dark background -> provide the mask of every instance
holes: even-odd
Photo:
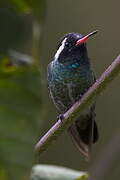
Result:
[[[120,2],[115,0],[98,1],[76,0],[46,1],[45,5],[43,1],[39,4],[37,0],[35,6],[31,3],[27,5],[21,6],[14,4],[13,1],[1,1],[0,10],[0,21],[1,25],[0,30],[0,43],[1,71],[3,80],[10,80],[12,76],[12,82],[15,78],[15,82],[22,82],[22,87],[26,86],[27,81],[27,87],[31,91],[35,93],[35,97],[26,105],[24,103],[25,99],[21,93],[22,101],[19,105],[19,99],[17,99],[18,104],[18,108],[24,107],[24,112],[31,111],[32,113],[31,121],[35,126],[29,130],[28,137],[29,138],[29,132],[32,136],[32,150],[40,135],[41,136],[55,123],[57,114],[56,110],[48,96],[46,74],[47,65],[53,58],[59,40],[65,33],[74,32],[78,32],[84,35],[94,30],[99,30],[99,33],[90,40],[87,45],[90,58],[94,68],[97,77],[110,65],[113,60],[120,52],[119,44],[120,40],[120,19],[119,21],[120,14],[119,12]],[[94,145],[92,159],[90,163],[86,162],[76,148],[72,143],[66,132],[44,153],[40,156],[40,163],[60,165],[80,170],[87,170],[96,164],[97,160],[101,159],[101,153],[107,149],[107,145],[111,140],[120,130],[120,120],[119,122],[120,113],[119,109],[120,105],[120,77],[117,77],[113,83],[105,90],[97,100],[96,114],[97,114],[96,120],[98,124],[100,137],[99,141]],[[33,69],[28,64],[21,67],[21,61],[22,57],[17,57],[17,66],[13,59],[15,59],[14,54],[11,58],[9,53],[11,49],[30,56],[28,57],[33,59],[35,65]],[[112,173],[107,175],[107,179],[111,180],[116,179],[120,176],[120,164],[113,163]],[[18,70],[12,73],[5,73],[12,70],[6,69],[6,65],[10,64],[15,65]],[[19,96],[20,92],[15,96],[14,92],[10,95],[12,100],[9,100],[5,103],[11,103]],[[22,68],[23,74],[16,77],[16,73]],[[3,118],[0,113],[1,123],[1,129],[4,128]],[[4,113],[8,115],[4,121],[9,118],[9,114],[7,110]],[[0,98],[3,98],[3,90],[0,94]],[[19,129],[17,122],[14,126]],[[6,166],[1,163],[4,170]],[[10,93],[9,89],[4,93]],[[32,106],[30,111],[28,104]],[[34,130],[33,137],[31,133],[32,130]],[[0,107],[3,108],[3,103],[1,103]],[[30,100],[27,96],[26,101]],[[23,137],[25,131],[22,131]],[[7,57],[7,63],[5,59]],[[17,103],[15,105],[17,108]],[[2,133],[2,138],[4,137]]]

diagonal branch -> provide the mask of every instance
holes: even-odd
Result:
[[[49,145],[61,135],[63,131],[65,131],[75,120],[85,109],[92,101],[96,99],[96,98],[111,82],[118,74],[120,71],[120,54],[113,62],[100,77],[89,89],[83,96],[80,100],[75,103],[67,112],[63,114],[64,118],[62,122],[60,119],[59,119],[52,127],[39,141],[36,145],[35,147],[35,151],[41,153],[49,147]]]

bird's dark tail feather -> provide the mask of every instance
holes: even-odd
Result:
[[[84,155],[87,160],[90,159],[91,154],[92,144],[96,142],[98,139],[98,130],[97,125],[93,117],[89,118],[89,122],[88,120],[87,126],[83,126],[83,125],[84,124],[78,123],[82,121],[77,120],[73,125],[69,127],[68,132],[72,138],[72,139],[74,143],[78,148],[80,152]],[[85,122],[85,118],[84,120],[83,122]]]

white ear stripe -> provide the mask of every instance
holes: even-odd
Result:
[[[62,42],[61,46],[60,46],[55,55],[55,59],[56,61],[59,57],[59,56],[64,48],[65,47],[65,43],[67,39],[66,37]]]

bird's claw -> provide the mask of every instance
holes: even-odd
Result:
[[[57,121],[60,120],[62,122],[64,120],[64,116],[65,115],[62,114],[58,115],[57,120]]]

